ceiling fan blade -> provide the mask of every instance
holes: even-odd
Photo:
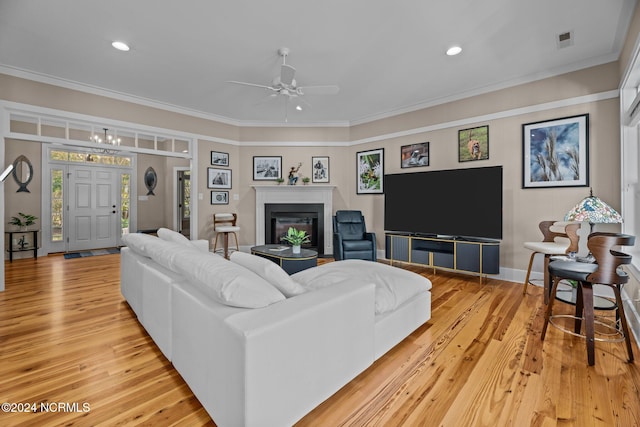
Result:
[[[278,97],[278,94],[276,93],[272,93],[264,97],[258,101],[253,104],[254,106],[258,106],[266,104],[272,101]]]
[[[240,85],[256,87],[273,90],[277,90],[272,87],[264,85],[257,84],[245,82],[235,81],[226,81],[227,83],[231,83]]]
[[[306,95],[308,94],[313,95],[333,95],[337,94],[340,90],[338,86],[334,85],[324,85],[322,86],[305,86],[297,87]]]
[[[283,85],[287,85],[288,86],[292,85],[294,78],[296,70],[295,68],[287,64],[282,64],[281,67],[281,71],[280,80]]]

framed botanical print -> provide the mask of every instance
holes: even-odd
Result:
[[[359,152],[357,154],[357,194],[383,194],[384,190],[384,148]]]
[[[276,180],[282,177],[282,156],[253,156],[253,180]]]
[[[330,183],[329,168],[329,156],[319,156],[317,157],[312,157],[312,183]]]
[[[523,134],[523,188],[568,187],[583,187],[589,185],[588,128],[589,114],[574,116],[526,124],[522,124]]]
[[[229,169],[213,168],[209,167],[208,170],[207,184],[207,188],[223,188],[228,189],[232,188],[232,171]]]

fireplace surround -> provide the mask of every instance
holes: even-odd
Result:
[[[322,217],[317,219],[319,232],[321,235],[318,239],[319,243],[318,254],[332,255],[333,251],[332,242],[332,217],[333,213],[332,196],[334,186],[318,185],[299,186],[281,185],[277,186],[267,185],[253,186],[256,193],[256,245],[264,245],[266,242],[267,229],[266,222],[266,205],[271,204],[308,205],[322,205]]]

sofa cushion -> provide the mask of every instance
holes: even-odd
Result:
[[[139,233],[130,233],[122,235],[122,241],[125,245],[129,247],[135,252],[139,254],[147,257],[151,257],[148,251],[149,247],[153,245],[158,239],[155,237],[147,234]]]
[[[305,288],[296,282],[277,264],[265,258],[259,256],[238,251],[234,251],[230,257],[231,261],[244,267],[252,271],[270,283],[288,298],[306,292]]]
[[[181,244],[186,246],[195,247],[191,241],[187,237],[182,234],[170,229],[164,228],[160,228],[157,230],[157,234],[160,239],[170,242]]]
[[[418,274],[406,270],[375,262],[360,260],[343,260],[326,264],[296,273],[290,277],[309,291],[325,287],[336,283],[350,277],[356,277],[360,280],[367,282],[375,283],[376,288],[375,295],[375,313],[380,314],[392,311],[407,301],[420,293],[425,292],[431,289],[431,284],[430,280]]]
[[[258,308],[267,306],[285,299],[284,295],[268,282],[250,270],[229,261],[215,254],[196,251],[179,251],[175,257],[175,267],[178,272],[183,275],[200,290],[215,300],[226,305],[244,308]]]

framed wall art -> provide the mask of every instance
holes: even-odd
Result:
[[[207,187],[211,189],[217,188],[221,188],[228,189],[232,188],[232,172],[230,169],[212,168],[208,168]]]
[[[357,194],[383,194],[384,190],[384,148],[359,152],[357,154]]]
[[[312,157],[312,183],[330,183],[329,168],[329,156],[319,156],[317,157]]]
[[[589,185],[588,152],[588,114],[526,124],[522,124],[523,136],[523,188],[568,187],[581,187]]]
[[[253,180],[277,180],[278,178],[282,178],[282,156],[253,156]]]
[[[211,191],[211,205],[224,205],[229,204],[229,192],[227,191]]]
[[[429,166],[429,142],[425,142],[416,144],[407,145],[401,146],[401,168],[406,168],[424,166]]]
[[[489,159],[489,125],[460,130],[458,132],[458,146],[459,162],[482,160]]]
[[[211,165],[215,166],[219,166],[228,167],[229,165],[229,154],[227,153],[221,152],[211,151]]]

